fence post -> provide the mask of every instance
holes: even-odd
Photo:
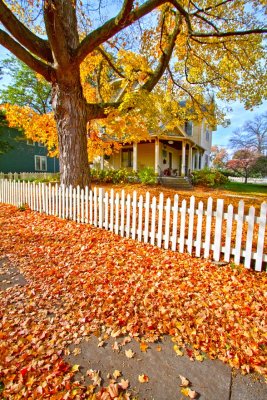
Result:
[[[178,222],[178,218],[179,202],[179,197],[177,194],[174,196],[173,215],[173,222],[172,239],[172,251],[176,251],[177,243],[177,234]]]
[[[194,229],[194,223],[195,205],[195,197],[193,196],[191,196],[190,201],[189,211],[188,228],[188,237],[187,250],[189,254],[192,254],[193,239]]]
[[[119,213],[120,199],[118,191],[115,196],[115,234],[119,234]]]
[[[81,222],[84,223],[85,219],[84,221],[85,209],[84,194],[84,190],[85,189],[81,188]]]
[[[63,184],[61,185],[62,199],[61,197],[62,205],[62,211],[61,216],[64,220],[65,218],[65,204],[66,200],[65,185]]]
[[[203,203],[201,200],[198,205],[198,211],[197,224],[196,243],[196,257],[200,257],[201,250],[202,246],[202,230],[203,212]]]
[[[109,230],[109,193],[107,192],[105,192],[104,201],[104,228],[107,230]]]
[[[228,206],[227,215],[226,232],[225,239],[224,258],[224,260],[228,262],[230,261],[231,249],[232,230],[233,216],[233,207],[231,204]]]
[[[267,215],[267,204],[265,201],[261,206],[259,221],[258,239],[256,257],[256,261],[255,270],[257,271],[261,271],[262,265],[263,255],[264,243],[265,231]]]
[[[145,214],[144,231],[144,243],[146,243],[148,242],[149,234],[149,221],[150,203],[150,193],[148,192],[146,192],[145,209]]]
[[[142,232],[143,214],[143,195],[141,195],[139,196],[138,207],[138,231],[137,229],[138,235],[138,241],[142,241]]]
[[[222,225],[224,209],[224,200],[220,199],[217,200],[216,218],[215,227],[214,242],[214,246],[213,257],[215,261],[220,261],[221,247],[222,229]]]
[[[249,213],[247,223],[247,236],[246,240],[245,259],[244,265],[246,268],[250,268],[252,252],[253,234],[254,230],[255,214],[255,209],[254,207],[250,207],[249,209]]]
[[[87,224],[89,221],[89,211],[88,207],[89,201],[89,189],[87,185],[85,188],[85,223]]]
[[[244,201],[241,200],[239,203],[237,219],[236,233],[235,252],[234,260],[235,264],[239,264],[240,262],[241,253],[242,237],[243,226],[244,214]]]
[[[76,211],[77,213],[76,220],[79,224],[81,220],[81,190],[79,184],[76,188]],[[96,201],[97,199],[97,193],[96,195]]]
[[[159,197],[158,212],[158,221],[157,238],[157,246],[161,248],[162,244],[162,238],[163,220],[164,202],[164,197],[163,193],[160,193]]]
[[[164,242],[164,249],[166,249],[166,251],[169,247],[170,233],[170,220],[171,206],[171,202],[170,198],[167,198],[166,205],[165,222]]]
[[[155,243],[155,238],[156,222],[156,218],[157,204],[157,200],[155,196],[153,196],[151,208],[151,229],[150,242],[153,246]]]
[[[186,211],[186,202],[185,198],[182,202],[181,211],[181,218],[180,227],[179,252],[182,253],[184,252],[185,238],[185,229]]]
[[[99,209],[98,220],[98,224],[99,228],[102,228],[103,226],[103,206],[104,192],[103,188],[99,188]]]
[[[121,219],[120,229],[120,233],[122,237],[124,236],[125,232],[125,200],[125,192],[123,189],[121,192],[121,215],[120,219]]]
[[[211,232],[212,215],[213,199],[210,197],[209,196],[207,203],[206,222],[206,230],[205,237],[204,250],[204,258],[209,258],[210,250]]]
[[[93,192],[94,191],[90,190],[89,195],[89,216],[90,214],[89,220],[89,222],[92,226],[93,222]]]
[[[128,239],[130,237],[131,229],[131,198],[130,194],[127,194],[126,207],[126,225],[125,234]]]
[[[68,219],[69,217],[69,187],[66,187],[65,192],[65,218]]]
[[[94,226],[97,227],[98,221],[97,210],[98,212],[98,202],[97,189],[98,188],[94,187],[93,195],[94,205]]]
[[[136,235],[136,216],[137,200],[137,194],[135,190],[133,193],[132,210],[132,239],[135,239]]]
[[[73,217],[73,188],[71,184],[69,187],[69,219],[72,219]]]

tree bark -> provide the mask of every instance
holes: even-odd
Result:
[[[86,102],[82,92],[82,88],[79,80],[68,84],[58,82],[53,85],[52,96],[52,105],[57,126],[59,148],[60,182],[67,186],[71,185],[75,187],[79,185],[81,187],[90,186],[90,170],[88,161],[87,146],[87,113]]]

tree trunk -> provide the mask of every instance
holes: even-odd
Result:
[[[57,127],[59,148],[60,181],[67,186],[71,185],[75,187],[79,185],[80,187],[90,186],[90,170],[88,161],[87,144],[87,119],[86,102],[82,92],[82,89],[79,78],[74,82],[73,78],[71,82],[57,83],[53,84],[52,97],[52,105],[54,112]]]

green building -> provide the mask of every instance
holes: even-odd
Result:
[[[8,150],[2,154],[0,152],[0,172],[6,173],[11,172],[46,172],[50,173],[59,172],[59,161],[57,157],[52,158],[47,155],[47,149],[41,143],[32,141],[25,138],[22,132],[16,129],[10,128],[3,122],[0,126],[0,141],[8,145]]]

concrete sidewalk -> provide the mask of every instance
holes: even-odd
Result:
[[[230,367],[218,360],[191,361],[188,356],[177,356],[173,348],[174,344],[169,337],[165,337],[161,343],[151,343],[146,352],[141,352],[139,344],[134,338],[128,343],[121,347],[119,352],[112,349],[114,342],[122,343],[123,338],[110,338],[102,347],[98,347],[99,342],[98,338],[92,335],[89,339],[70,346],[70,355],[64,358],[72,365],[79,364],[81,373],[77,373],[77,378],[81,378],[81,375],[85,376],[88,369],[99,370],[102,380],[101,384],[105,386],[109,384],[108,374],[112,375],[115,370],[119,370],[125,380],[130,380],[129,392],[141,400],[182,400],[187,398],[181,393],[181,380],[179,375],[186,377],[190,382],[190,389],[198,393],[198,399],[205,400],[267,400],[267,385],[263,377],[255,374],[243,376],[237,371],[232,371]],[[10,265],[7,259],[1,259],[0,264],[0,293],[15,285],[23,286],[27,284],[26,280],[16,267]],[[145,383],[138,382],[138,375],[148,375],[149,381]],[[127,358],[124,351],[130,349],[134,352],[133,358]],[[75,348],[79,348],[81,353],[75,356],[71,353]],[[86,383],[91,385],[91,381],[87,376]],[[158,351],[160,345],[161,351]]]
[[[102,378],[102,385],[108,385],[107,375],[117,370],[121,371],[123,378],[129,380],[130,384],[129,391],[140,400],[181,400],[186,398],[181,392],[181,380],[179,375],[186,377],[190,382],[190,389],[198,393],[198,399],[205,400],[267,400],[267,385],[263,377],[253,374],[243,376],[236,371],[233,372],[229,366],[218,360],[191,361],[188,356],[177,356],[173,348],[174,344],[168,336],[158,344],[152,343],[145,353],[140,351],[139,343],[133,340],[122,348],[119,353],[112,350],[112,345],[116,339],[109,339],[103,347],[98,347],[98,339],[93,336],[88,341],[84,341],[79,345],[71,346],[70,351],[77,347],[81,348],[81,354],[75,356],[71,355],[65,358],[69,363],[80,365],[81,374],[86,375],[87,369],[99,370]],[[138,376],[143,374],[148,375],[149,381],[145,383],[139,383]],[[125,354],[126,349],[131,349],[135,354],[133,358],[128,359]],[[162,351],[156,350],[160,344]],[[85,382],[91,383],[88,377]],[[117,338],[118,343],[123,339]]]

